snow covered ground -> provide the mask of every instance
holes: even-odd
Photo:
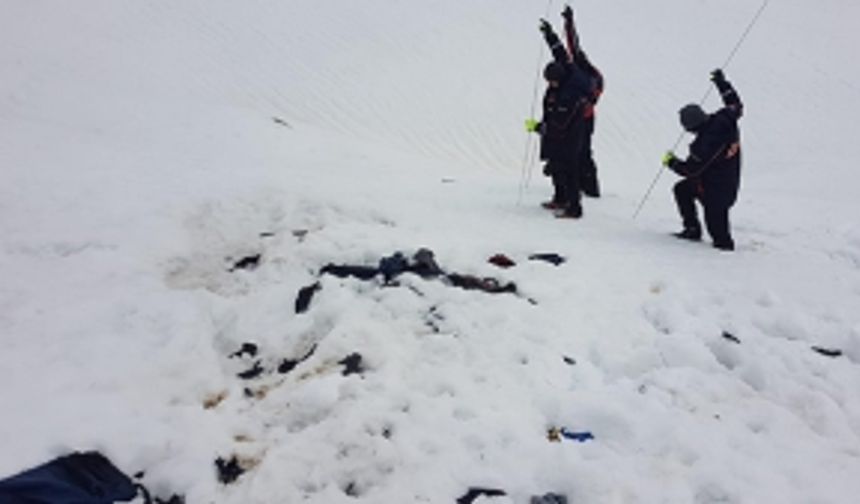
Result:
[[[523,165],[527,142],[521,121],[530,114],[540,45],[537,24],[548,3],[517,1],[210,1],[6,0],[0,4],[0,365],[0,478],[73,450],[100,449],[128,473],[145,471],[144,482],[160,495],[183,494],[189,503],[452,502],[472,487],[502,488],[509,495],[486,502],[527,502],[530,495],[561,492],[577,503],[850,503],[860,492],[860,238],[855,122],[860,115],[860,72],[855,53],[860,4],[849,0],[779,0],[771,3],[726,70],[745,102],[743,188],[732,218],[739,251],[729,254],[666,237],[679,226],[669,190],[676,177],[665,172],[638,219],[630,218],[658,168],[659,158],[679,134],[676,109],[705,95],[709,70],[722,65],[761,3],[749,0],[577,1],[575,8],[584,47],[606,76],[608,88],[599,106],[595,150],[605,197],[586,201],[582,221],[557,221],[537,206],[550,192],[537,164]],[[515,282],[519,293],[492,295],[403,274],[398,287],[316,274],[325,263],[371,265],[398,250],[408,254],[430,247],[443,270]],[[247,471],[230,485],[217,481],[214,460],[237,457]],[[293,310],[298,290],[319,280],[322,285],[305,314]],[[552,427],[593,433],[588,442],[547,440]],[[561,267],[527,258],[535,252],[554,252],[569,258]],[[340,361],[360,353],[363,372],[346,375]],[[501,252],[518,263],[505,271],[486,261]],[[258,254],[259,268],[229,271],[238,260]],[[229,357],[248,341],[258,346],[258,356]],[[276,371],[282,361],[305,358],[289,374]],[[252,380],[237,377],[258,363],[264,371]],[[812,346],[842,351],[835,359],[815,352]],[[556,22],[562,4],[550,1],[549,17]],[[719,106],[714,92],[705,107]]]

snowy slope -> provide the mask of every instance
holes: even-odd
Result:
[[[846,0],[780,0],[771,3],[726,70],[745,102],[743,189],[732,216],[739,250],[729,255],[665,238],[678,225],[669,191],[675,177],[665,172],[637,221],[630,218],[678,131],[675,110],[708,91],[707,72],[723,63],[761,4],[746,0],[580,2],[575,5],[584,47],[608,79],[594,141],[605,197],[586,201],[583,221],[557,222],[537,206],[550,191],[536,164],[525,165],[522,119],[530,114],[540,47],[536,19],[546,14],[547,2],[463,2],[153,1],[148,2],[5,0],[0,6],[0,331],[1,478],[73,449],[100,449],[128,473],[146,470],[145,482],[160,494],[183,493],[190,503],[362,502],[451,502],[473,485],[505,489],[510,503],[555,490],[578,502],[852,502],[860,489],[860,230],[854,171],[860,152],[852,127],[860,111],[860,73],[853,50],[860,5]],[[445,270],[514,281],[521,295],[487,295],[404,274],[399,287],[325,276],[307,314],[294,314],[295,296],[327,262],[375,265],[381,256],[430,247]],[[217,482],[214,460],[238,455],[250,469],[230,486]],[[257,343],[263,375],[250,381],[238,378],[256,359],[228,357],[246,342]],[[593,432],[594,441],[549,443],[548,427]],[[365,372],[343,377],[340,361],[355,351],[363,356]],[[560,267],[526,259],[533,252],[558,252],[570,260]],[[237,259],[260,253],[260,268],[228,272]],[[519,263],[506,271],[485,262],[500,251]],[[287,375],[274,371],[281,361],[304,356],[315,351]],[[837,359],[817,354],[811,346],[843,350]],[[549,2],[551,20],[562,4]]]

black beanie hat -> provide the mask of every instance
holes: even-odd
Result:
[[[547,81],[552,81],[559,82],[563,81],[566,76],[567,71],[564,65],[558,62],[554,61],[546,65],[543,73],[544,77]]]
[[[680,121],[685,130],[689,132],[694,132],[700,128],[707,120],[708,116],[700,106],[696,104],[690,104],[685,106],[679,111]]]

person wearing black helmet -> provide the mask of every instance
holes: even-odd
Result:
[[[735,89],[726,79],[722,71],[718,69],[711,73],[711,79],[721,94],[724,107],[713,114],[707,114],[698,104],[689,104],[679,110],[679,119],[685,130],[695,135],[686,160],[679,159],[673,152],[667,152],[663,158],[663,164],[684,178],[674,186],[674,195],[683,225],[682,231],[674,234],[678,238],[695,241],[701,240],[702,232],[695,201],[702,203],[706,228],[715,248],[727,251],[734,250],[734,242],[730,232],[729,211],[736,201],[740,183],[741,150],[738,122],[743,112],[743,105]]]
[[[570,60],[566,49],[547,21],[541,20],[540,29],[553,55],[554,60],[546,65],[543,74],[548,85],[543,100],[543,115],[540,123],[531,118],[526,121],[526,129],[531,132],[537,132],[541,135],[540,158],[545,161],[544,173],[552,178],[554,189],[553,199],[542,206],[556,211],[556,216],[563,218],[581,218],[579,159],[581,151],[584,130],[583,113],[587,102],[588,82],[583,72]]]

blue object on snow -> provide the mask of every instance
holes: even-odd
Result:
[[[560,435],[565,438],[581,442],[584,442],[595,439],[592,433],[588,431],[578,432],[569,431],[563,427],[560,431]]]
[[[126,502],[133,500],[137,494],[137,490],[133,482],[102,455],[96,452],[87,452],[68,455],[0,481],[0,501],[4,504],[23,504],[40,503],[63,504],[112,504],[117,501]]]
[[[385,282],[387,282],[407,270],[408,266],[408,262],[401,252],[397,252],[391,256],[385,257],[380,260],[378,270],[383,274]]]
[[[552,493],[548,493],[542,496],[532,496],[529,504],[568,504],[568,500],[566,496],[561,494]]]

